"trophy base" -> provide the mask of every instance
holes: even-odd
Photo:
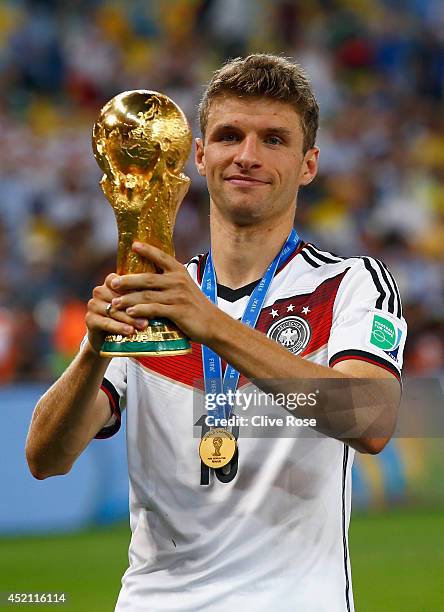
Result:
[[[164,356],[183,355],[191,352],[190,344],[187,338],[169,321],[165,319],[158,319],[154,320],[150,320],[147,328],[130,336],[112,335],[106,337],[100,351],[100,355],[110,357]]]

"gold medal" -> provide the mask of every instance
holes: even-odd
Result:
[[[237,445],[236,440],[233,434],[225,429],[221,428],[217,428],[211,430],[204,435],[200,443],[199,450],[199,454],[202,461],[208,467],[216,469],[227,465],[231,460],[235,454]]]

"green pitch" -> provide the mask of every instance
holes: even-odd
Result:
[[[444,511],[427,511],[400,510],[382,514],[356,515],[351,519],[350,546],[353,569],[353,580],[357,612],[423,612],[437,612],[444,609]],[[74,535],[5,539],[0,542],[0,589],[4,600],[6,591],[25,592],[66,592],[69,602],[63,605],[7,606],[11,609],[28,610],[32,609],[107,612],[113,610],[120,585],[120,578],[127,565],[127,550],[130,532],[125,524],[110,528],[90,531]]]

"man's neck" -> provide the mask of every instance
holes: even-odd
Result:
[[[211,234],[212,255],[218,283],[232,289],[237,289],[261,278],[270,264],[279,252],[292,228],[292,222],[289,218],[285,223],[245,226],[236,226],[216,214],[211,216],[210,224]]]

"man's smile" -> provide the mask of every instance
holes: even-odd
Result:
[[[246,175],[238,174],[233,174],[224,179],[226,181],[233,185],[244,187],[264,186],[270,184],[270,181],[260,179]]]

